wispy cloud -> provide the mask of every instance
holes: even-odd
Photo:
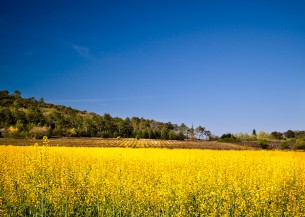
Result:
[[[72,48],[76,51],[78,55],[82,57],[89,58],[90,56],[90,49],[87,47],[80,46],[76,45],[72,45]]]

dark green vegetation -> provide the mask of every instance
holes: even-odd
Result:
[[[198,139],[214,140],[223,143],[232,143],[243,146],[255,148],[270,149],[305,149],[305,131],[297,131],[289,130],[283,133],[275,131],[270,133],[253,130],[251,136],[247,133],[238,133],[234,134],[228,133],[224,134],[219,138],[216,136],[212,136],[210,132],[205,127],[199,126],[195,128],[189,127],[182,123],[181,125],[173,124],[169,122],[167,123],[135,117],[122,119],[118,117],[113,117],[109,114],[100,115],[86,111],[82,111],[59,105],[56,105],[44,102],[43,97],[38,100],[34,98],[22,98],[20,91],[16,91],[12,94],[3,89],[0,93],[0,138],[26,139],[41,138],[46,135],[48,138],[69,137],[89,137],[112,138],[154,139],[173,140],[190,140],[194,141]]]
[[[12,94],[3,89],[0,93],[0,137],[11,138],[42,138],[43,136],[54,137],[91,137],[114,138],[122,137],[127,138],[134,138],[176,140],[182,140],[187,139],[208,137],[212,134],[203,127],[199,126],[196,129],[188,127],[184,124],[179,125],[170,123],[158,122],[158,121],[135,117],[122,119],[118,117],[113,117],[109,114],[104,114],[103,116],[85,111],[81,111],[67,107],[43,102],[43,98],[36,100],[34,97],[30,98],[22,98],[20,91],[16,91]]]
[[[241,140],[237,138],[237,137],[230,133],[225,133],[227,134],[223,134],[220,138],[219,141],[224,142],[238,142]]]
[[[262,139],[258,140],[258,145],[263,149],[267,149],[268,147],[268,141],[265,139]]]

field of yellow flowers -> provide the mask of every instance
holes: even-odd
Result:
[[[161,149],[97,148],[30,146],[18,147],[14,146],[0,146],[0,216],[305,216],[305,153],[299,152],[264,151],[233,151]]]

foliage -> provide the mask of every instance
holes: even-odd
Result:
[[[267,149],[268,147],[268,141],[265,139],[259,139],[258,141],[258,145],[263,149]]]
[[[240,133],[236,133],[234,136],[239,140],[246,141],[250,141],[254,139],[252,136],[250,136],[246,131],[245,133],[239,132]]]
[[[303,139],[297,139],[295,144],[294,148],[298,150],[302,149],[303,151],[305,148],[305,140]]]
[[[280,145],[281,149],[289,149],[289,145],[287,141],[285,140],[286,141],[282,141]]]
[[[295,138],[295,132],[291,130],[289,130],[284,133],[284,134],[286,138]]]
[[[0,146],[0,175],[1,190],[0,216],[155,216],[304,216],[305,202],[305,191],[304,187],[305,173],[305,158],[304,153],[296,152],[278,152],[237,151],[179,150],[157,149],[134,149],[68,148],[41,146],[27,147]]]
[[[280,140],[283,139],[283,134],[279,132],[275,131],[274,131],[272,132],[271,133],[271,137],[274,139]]]
[[[270,136],[267,132],[260,130],[257,135],[257,139],[260,140],[268,139]]]
[[[123,138],[135,138],[137,137],[147,139],[159,139],[182,140],[186,139],[194,135],[194,129],[188,127],[184,124],[179,125],[169,122],[167,123],[135,117],[122,119],[118,117],[113,117],[109,114],[100,115],[93,113],[73,109],[69,107],[45,103],[42,97],[38,101],[34,98],[21,98],[21,92],[17,90],[11,95],[5,89],[0,92],[0,129],[8,129],[12,127],[18,128],[18,133],[12,134],[7,134],[1,131],[3,137],[16,137],[21,134],[25,137],[43,138],[43,136],[56,137],[68,136],[69,137],[91,137],[114,138],[119,136]],[[211,133],[200,125],[200,133],[198,130],[198,137],[202,138],[204,135],[207,139]]]
[[[240,140],[234,136],[234,135],[230,133],[225,133],[227,134],[223,134],[218,141],[223,142],[240,142]]]
[[[47,135],[49,129],[46,127],[40,127],[36,126],[32,128],[29,132],[29,133],[33,138],[40,139]]]

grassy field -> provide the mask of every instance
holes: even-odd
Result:
[[[305,210],[305,152],[258,151],[249,150],[241,151],[225,151],[189,149],[119,148],[97,148],[36,146],[0,146],[0,216],[304,216]]]

